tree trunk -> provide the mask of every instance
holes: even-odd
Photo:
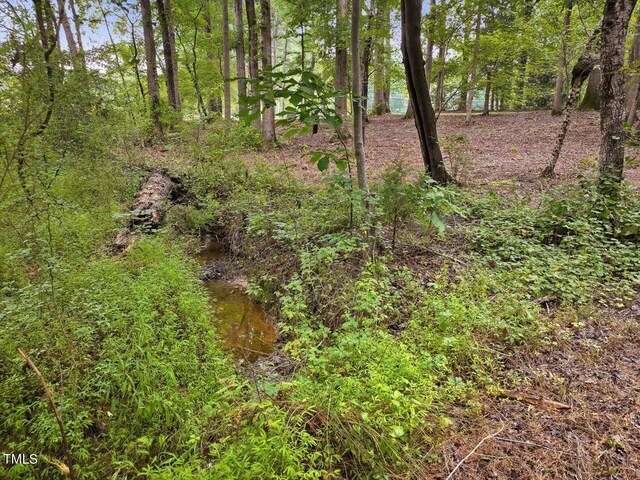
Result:
[[[526,101],[525,88],[528,82],[527,75],[528,53],[526,49],[520,53],[518,61],[519,65],[517,79],[517,87],[518,97],[520,100],[519,108],[523,110],[526,106]],[[533,14],[534,7],[539,0],[524,0],[524,3],[522,13],[523,24],[528,24]]]
[[[420,33],[421,16],[416,12],[421,12],[421,0],[401,0],[401,19],[402,37],[401,46],[405,71],[407,86],[414,110],[414,118],[419,137],[423,159],[427,173],[435,180],[440,183],[446,183],[452,180],[445,168],[438,140],[435,120],[435,113],[432,106],[427,86],[421,50]]]
[[[444,79],[445,75],[446,53],[446,44],[442,43],[439,47],[438,60],[439,67],[437,79],[435,99],[436,110],[439,112],[443,111],[445,109],[444,100]]]
[[[161,30],[163,46],[163,53],[165,65],[165,80],[169,105],[175,110],[180,109],[180,98],[178,86],[177,56],[175,46],[175,32],[173,24],[170,0],[156,0],[159,21]]]
[[[580,110],[599,110],[601,101],[600,92],[602,77],[602,71],[601,67],[597,66],[592,70],[587,83],[587,85],[584,96],[578,108]]]
[[[479,10],[476,16],[474,47],[472,66],[469,82],[466,104],[466,125],[471,125],[473,104],[475,89],[475,85],[477,73],[480,42],[480,38],[481,16]]]
[[[629,53],[628,66],[631,72],[628,76],[626,98],[626,121],[628,125],[633,126],[637,118],[637,107],[639,99],[640,91],[639,69],[640,65],[640,15],[638,15],[631,49]]]
[[[347,86],[347,69],[348,57],[346,37],[347,31],[347,20],[348,0],[337,0],[337,22],[336,43],[334,88],[338,93],[335,98],[336,111],[345,119],[347,112],[347,100],[346,96]]]
[[[601,130],[602,138],[599,158],[600,190],[604,193],[616,193],[610,182],[617,184],[621,183],[623,177],[625,132],[623,126],[625,118],[625,81],[623,72],[625,52],[625,44],[629,21],[637,0],[606,0],[603,15],[601,49],[602,80],[601,91]]]
[[[84,70],[86,70],[86,62],[85,55],[82,38],[81,27],[81,20],[76,8],[75,0],[69,0],[69,5],[72,15],[73,20],[76,33],[76,44],[78,51],[79,57]]]
[[[427,37],[426,52],[425,69],[425,73],[427,84],[428,89],[430,90],[431,79],[431,75],[433,64],[433,51],[434,47],[433,38],[433,32],[434,31],[429,31]],[[429,27],[433,30],[433,10],[437,5],[437,0],[430,0],[430,7],[428,17],[429,21],[428,23]]]
[[[64,31],[65,37],[66,38],[71,58],[74,63],[78,60],[78,50],[75,37],[74,36],[69,19],[66,9],[65,2],[64,0],[58,0],[59,21]]]
[[[571,88],[564,112],[564,118],[554,149],[546,167],[540,174],[541,177],[553,177],[555,174],[555,167],[561,151],[568,129],[572,112],[580,93],[584,81],[590,76],[598,58],[592,52],[594,44],[600,32],[600,27],[598,26],[591,35],[585,47],[584,51],[574,67],[572,71]]]
[[[269,72],[272,66],[271,37],[271,13],[270,0],[260,0],[261,12],[262,64],[263,74],[269,76]],[[263,142],[270,145],[276,141],[275,126],[275,107],[269,107],[264,109],[263,114],[262,128]]]
[[[375,0],[371,0],[370,9],[366,30],[367,32],[362,55],[362,93],[361,91],[362,101],[361,105],[363,117],[363,142],[365,142],[365,135],[364,124],[369,121],[368,115],[369,111],[369,104],[368,99],[370,75],[371,54],[373,47],[373,31],[377,24],[377,12]]]
[[[258,62],[259,60],[257,22],[255,8],[255,0],[245,0],[246,13],[247,19],[247,26],[249,41],[249,58],[248,60],[250,84],[249,88],[251,96],[256,96],[256,81],[258,74]],[[253,124],[257,126],[261,124],[260,116],[259,114]],[[259,106],[255,106],[254,112],[260,110]]]
[[[224,110],[224,118],[228,120],[231,118],[231,102],[230,79],[230,57],[229,34],[229,29],[228,0],[221,0],[222,16],[223,49],[223,82]]]
[[[486,73],[486,80],[484,96],[484,104],[482,116],[488,116],[490,112],[491,88],[491,81],[492,73],[491,68],[487,68]]]
[[[561,40],[561,46],[558,63],[558,71],[556,77],[555,91],[553,104],[551,114],[555,116],[562,114],[562,102],[564,82],[566,68],[567,48],[567,37],[569,33],[570,24],[573,5],[573,0],[565,0],[565,11],[562,35]]]
[[[235,47],[236,51],[236,68],[238,80],[238,91],[239,99],[246,94],[246,86],[245,79],[246,75],[245,64],[244,34],[243,15],[243,9],[242,0],[234,0],[235,30],[236,28],[236,43]]]
[[[363,139],[363,123],[362,100],[361,94],[362,90],[360,66],[360,28],[361,6],[360,0],[352,0],[351,39],[351,59],[352,81],[352,103],[353,125],[353,138],[355,154],[358,188],[368,194],[368,185],[365,165],[365,155]]]
[[[150,113],[152,122],[156,133],[161,136],[163,135],[163,127],[161,119],[160,91],[158,82],[156,58],[156,47],[153,29],[150,0],[140,0],[140,5],[142,17],[145,52],[145,57],[147,68],[147,80],[148,92],[150,100]]]

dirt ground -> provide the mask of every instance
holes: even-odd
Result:
[[[487,117],[474,115],[472,125],[466,127],[463,114],[445,113],[438,119],[438,133],[450,172],[458,166],[460,180],[471,185],[490,185],[513,184],[535,188],[543,185],[537,177],[545,165],[554,147],[561,117],[552,117],[548,111],[529,111],[525,112],[493,114]],[[385,166],[399,159],[421,171],[423,167],[419,142],[413,120],[405,120],[399,115],[371,116],[365,132],[368,175],[374,181],[378,179]],[[575,177],[578,172],[594,172],[600,143],[599,112],[575,112],[556,170],[560,181]],[[331,140],[331,132],[321,130],[319,134],[296,139],[274,150],[260,153],[258,157],[274,163],[290,165],[293,171],[310,179],[320,179],[315,166],[300,157],[303,153],[320,147],[337,146],[336,142]],[[640,186],[640,170],[636,159],[640,159],[640,149],[628,148],[626,154],[629,158],[626,175],[629,181]],[[454,137],[463,138],[455,142]]]
[[[506,366],[521,379],[521,383],[512,386],[511,391],[566,404],[571,409],[559,409],[543,403],[536,405],[513,399],[487,399],[480,418],[458,417],[450,439],[442,446],[443,463],[430,468],[422,478],[445,479],[456,465],[486,437],[499,432],[493,437],[486,439],[468,459],[463,462],[452,478],[470,480],[499,479],[527,480],[602,479],[628,480],[640,479],[640,359],[638,352],[640,341],[640,301],[636,300],[630,308],[593,315],[584,327],[575,328],[573,334],[561,344],[524,355],[520,353],[506,359]]]
[[[415,478],[445,480],[460,463],[450,479],[469,480],[500,479],[525,480],[605,479],[640,480],[640,298],[623,310],[603,310],[584,320],[586,325],[569,326],[570,335],[557,345],[531,350],[525,348],[504,359],[507,390],[521,398],[484,398],[481,416],[450,412],[455,424],[440,447],[442,462],[425,467],[424,472],[416,472]],[[466,127],[461,114],[443,114],[438,122],[438,130],[449,170],[458,163],[459,179],[469,186],[511,188],[519,192],[544,190],[549,181],[542,182],[538,177],[553,149],[561,118],[551,116],[548,111],[536,111],[475,116],[472,125]],[[413,122],[393,115],[372,118],[366,129],[367,166],[370,180],[377,181],[386,166],[399,158],[419,171],[423,169],[419,143]],[[599,112],[575,112],[556,170],[558,177],[554,183],[575,179],[578,173],[595,174],[600,140]],[[274,163],[289,165],[293,172],[313,181],[321,178],[315,166],[301,157],[307,151],[332,145],[330,131],[295,140],[272,151],[259,153],[258,157]],[[640,186],[640,149],[628,147],[625,175],[631,183]]]

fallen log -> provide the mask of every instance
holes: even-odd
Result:
[[[130,216],[126,228],[119,232],[114,242],[116,251],[120,252],[131,246],[143,233],[155,231],[161,224],[166,206],[169,202],[172,193],[177,186],[176,180],[171,178],[166,171],[155,168],[137,193],[129,214]]]

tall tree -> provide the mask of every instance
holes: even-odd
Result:
[[[572,70],[571,88],[564,111],[564,118],[560,130],[557,137],[556,144],[546,167],[540,174],[541,177],[553,177],[555,174],[555,167],[557,162],[569,127],[571,116],[576,102],[579,96],[582,85],[592,71],[597,61],[597,57],[593,52],[593,48],[597,38],[600,33],[600,27],[598,25],[591,35],[580,58],[576,63]]]
[[[481,23],[481,15],[479,5],[476,16],[474,46],[471,71],[469,78],[469,82],[466,103],[466,118],[465,123],[470,126],[472,118],[472,113],[476,79],[479,59]]]
[[[337,13],[335,51],[335,67],[334,88],[338,93],[335,98],[335,104],[337,112],[344,118],[347,112],[347,99],[345,93],[347,89],[347,82],[348,74],[347,69],[348,57],[346,36],[348,0],[337,0]]]
[[[78,59],[78,49],[75,37],[70,23],[65,4],[65,0],[58,0],[58,8],[60,23],[63,29],[69,50],[70,56],[74,62]]]
[[[402,33],[401,46],[407,86],[414,111],[414,119],[420,142],[423,160],[427,173],[437,182],[446,183],[452,180],[445,167],[437,136],[435,113],[432,106],[426,80],[421,49],[420,30],[422,0],[401,0],[401,27]]]
[[[180,108],[181,103],[178,82],[178,72],[177,57],[175,41],[175,27],[173,21],[172,7],[169,0],[156,0],[159,21],[161,30],[163,46],[163,53],[165,64],[165,80],[169,105],[176,110]]]
[[[569,31],[573,6],[573,0],[565,0],[564,7],[564,15],[563,28],[561,36],[561,45],[558,60],[558,70],[556,76],[554,99],[551,113],[553,116],[562,114],[562,101],[565,76],[565,72],[567,65],[567,39]]]
[[[362,94],[362,80],[360,68],[360,28],[361,6],[360,0],[352,0],[351,31],[351,58],[352,92],[353,136],[356,164],[358,188],[368,193],[368,187],[363,136],[363,123]]]
[[[374,65],[374,71],[375,73],[372,112],[379,115],[382,114],[390,113],[388,100],[385,94],[387,86],[388,76],[387,68],[385,60],[389,54],[386,48],[387,38],[391,35],[390,20],[390,10],[388,6],[384,4],[379,11],[377,24],[381,25],[378,30],[383,34],[376,44],[375,48]]]
[[[86,62],[81,29],[82,27],[82,22],[79,14],[76,7],[75,0],[69,0],[69,6],[71,11],[75,29],[76,33],[76,43],[81,64],[86,71]]]
[[[236,69],[238,80],[238,91],[239,97],[246,94],[246,89],[245,76],[246,78],[245,61],[244,34],[243,15],[243,9],[242,0],[234,0],[235,30]]]
[[[270,0],[260,0],[261,14],[262,64],[263,74],[270,75],[270,71],[272,67],[272,60],[271,9]],[[268,143],[272,143],[276,141],[275,126],[275,109],[272,105],[264,108],[263,112],[262,127],[263,142]]]
[[[224,118],[228,120],[231,118],[231,102],[230,79],[230,57],[229,34],[228,0],[221,0],[222,14],[223,51],[223,76],[224,114]]]
[[[625,118],[625,80],[623,71],[625,56],[625,45],[629,22],[637,0],[606,0],[603,14],[601,48],[602,83],[601,90],[601,131],[602,137],[599,157],[600,189],[606,193],[611,193],[609,182],[620,183],[623,177],[625,132],[623,125]]]
[[[249,69],[250,87],[251,96],[256,94],[256,85],[255,81],[258,75],[258,64],[259,60],[257,22],[255,8],[255,0],[245,0],[247,23],[249,42]],[[260,123],[260,118],[258,114],[254,123],[259,126]],[[255,106],[256,110],[260,110],[258,106]]]
[[[637,109],[640,93],[640,81],[639,77],[640,57],[640,15],[638,15],[636,22],[633,40],[631,49],[629,53],[628,64],[628,69],[632,72],[629,76],[627,83],[626,104],[626,109],[627,115],[626,122],[633,127],[637,118]]]
[[[156,47],[153,28],[150,0],[140,0],[140,6],[142,17],[143,31],[145,50],[145,57],[147,69],[147,79],[148,93],[150,100],[150,112],[151,118],[155,132],[161,136],[163,135],[163,129],[161,117],[160,91],[158,82],[156,58]]]

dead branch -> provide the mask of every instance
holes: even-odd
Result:
[[[64,454],[68,464],[68,474],[71,479],[75,480],[76,477],[74,472],[72,459],[61,416],[55,404],[53,397],[53,393],[47,384],[44,378],[38,368],[26,353],[21,348],[17,348],[18,352],[25,360],[29,366],[34,372],[40,381],[46,397],[55,416],[60,430]],[[59,466],[61,471],[65,471],[62,465]]]

